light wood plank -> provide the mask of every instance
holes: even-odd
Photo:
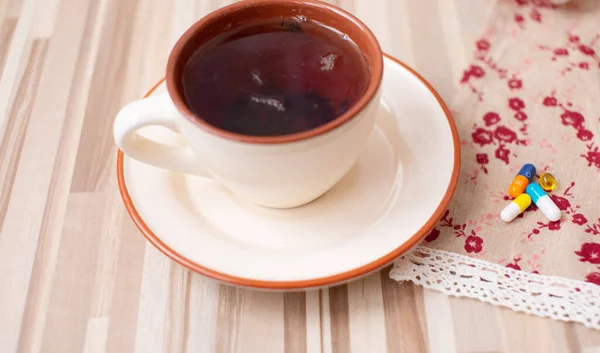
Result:
[[[114,85],[114,82],[127,82],[122,79],[127,76],[126,65],[114,65],[115,62],[123,63],[128,61],[134,22],[130,16],[136,12],[138,0],[119,1],[109,0],[97,57],[89,95],[93,98],[88,103],[81,135],[76,164],[72,182],[72,192],[87,192],[103,190],[110,176],[114,176],[114,156],[115,148],[112,136],[112,122],[122,104],[121,99],[124,89],[124,84]]]
[[[94,277],[97,260],[97,249],[100,242],[102,230],[108,211],[108,203],[106,197],[98,192],[90,194],[76,194],[69,197],[63,233],[56,263],[56,270],[53,280],[50,301],[54,304],[48,307],[45,328],[41,348],[41,353],[82,351],[85,344],[88,321],[94,287]],[[82,218],[87,221],[81,223]]]
[[[383,51],[390,51],[393,42],[392,33],[390,30],[390,20],[394,20],[389,11],[389,1],[354,0],[353,5],[354,13],[360,17],[361,21],[363,21],[376,36]]]
[[[121,241],[121,227],[125,213],[119,193],[113,192],[107,195],[107,204],[108,210],[105,218],[105,222],[100,230],[99,241],[97,252],[98,257],[94,277],[95,278],[94,287],[91,297],[91,301],[90,316],[109,316],[112,302],[114,286],[116,278],[118,258]]]
[[[577,338],[576,332],[576,328],[573,324],[560,321],[551,321],[550,324],[552,332],[553,343],[554,343],[557,352],[565,353],[572,352],[578,352],[582,351],[581,345]]]
[[[284,305],[283,294],[266,292],[250,291],[229,286],[221,286],[219,300],[219,306],[217,322],[217,352],[232,353],[253,352],[258,351],[268,353],[280,353],[284,351]]]
[[[346,284],[337,286],[328,289],[329,306],[328,308],[330,321],[331,343],[331,353],[345,353],[351,351],[349,320],[348,286]]]
[[[464,42],[464,31],[461,27],[461,23],[459,18],[455,1],[439,0],[437,2],[438,16],[440,20],[442,29],[442,34],[444,37],[445,46],[451,69],[452,82],[457,89],[463,72],[467,66],[468,58],[464,55],[467,51]]]
[[[415,68],[416,60],[414,50],[414,41],[418,39],[413,38],[416,34],[412,32],[410,21],[411,13],[409,12],[408,3],[412,0],[398,0],[389,2],[388,16],[390,16],[390,30],[394,35],[394,39],[391,44],[390,48],[384,48],[383,50],[394,56],[408,65]]]
[[[320,319],[321,341],[321,351],[324,353],[332,353],[333,349],[332,328],[330,299],[329,290],[327,289],[319,290],[320,294],[319,300],[320,308]]]
[[[383,352],[387,350],[386,341],[386,331],[382,289],[379,273],[376,273],[362,279],[348,283],[348,291],[349,333],[351,349],[357,352]]]
[[[185,31],[196,21],[213,10],[212,5],[213,7],[212,1],[182,0],[174,0],[172,10],[172,23],[169,40],[169,46],[168,50],[170,50]]]
[[[137,326],[135,329],[135,353],[157,353],[164,352],[166,346],[165,337],[167,328],[165,324],[167,322],[169,301],[169,290],[171,266],[174,266],[169,259],[152,246],[146,243],[146,249],[143,267],[143,275],[138,299],[137,322]]]
[[[578,345],[582,348],[582,352],[589,353],[600,353],[600,331],[590,329],[580,325],[569,324],[575,332],[575,337],[570,339],[576,341],[571,343],[572,346]]]
[[[385,330],[387,334],[387,348],[388,352],[408,353],[428,352],[427,331],[427,327],[422,288],[413,285],[409,283],[399,283],[391,280],[387,274],[388,272],[384,270],[380,274],[382,285],[383,299],[385,319]],[[401,331],[401,335],[395,334]]]
[[[0,214],[0,227],[2,226],[7,210],[15,180],[19,162],[25,139],[26,132],[29,122],[32,108],[37,92],[41,70],[47,47],[47,41],[36,41],[28,57],[25,74],[16,93],[15,100],[9,113],[3,139],[0,145]]]
[[[15,17],[20,16],[24,8],[23,4],[25,0],[4,0],[6,3],[4,7],[7,15],[9,17]]]
[[[55,23],[58,14],[59,4],[60,0],[45,0],[36,3],[33,19],[33,22],[30,36],[33,38],[48,38],[52,36]]]
[[[11,234],[10,238],[4,236],[0,237],[0,287],[8,290],[0,290],[0,310],[3,314],[0,319],[0,340],[10,353],[16,350],[21,325],[37,246],[55,161],[63,124],[63,118],[67,110],[70,87],[74,74],[79,46],[82,39],[85,17],[68,17],[56,28],[56,38],[49,43],[46,57],[39,82],[38,90],[49,94],[39,95],[33,104],[19,164],[12,192],[17,198],[11,196],[1,234]],[[70,11],[87,12],[88,0],[63,0],[61,10],[62,14],[67,7]],[[10,67],[6,65],[5,72]]]
[[[408,1],[407,12],[411,14],[409,20],[412,33],[418,34],[418,40],[413,42],[413,51],[415,59],[415,64],[414,68],[418,70],[421,75],[432,84],[432,85],[445,100],[450,101],[456,89],[452,81],[448,79],[448,73],[452,72],[447,46],[450,44],[444,41],[444,30],[441,23],[437,0],[424,0],[420,1]]]
[[[9,48],[12,41],[13,36],[16,26],[18,22],[17,18],[5,18],[0,21],[0,80],[3,71],[4,65],[9,54]]]
[[[188,286],[189,294],[189,306],[186,314],[188,318],[187,342],[185,352],[188,353],[197,353],[212,352],[216,351],[216,336],[220,285],[216,282],[196,274],[190,274],[189,278],[190,282]]]
[[[34,266],[23,328],[24,333],[20,337],[19,352],[39,352],[41,348],[41,341],[44,328],[44,321],[49,301],[52,277],[56,262],[66,208],[79,140],[88,93],[96,55],[99,29],[102,17],[102,4],[107,1],[101,1],[98,7],[90,6],[87,16],[88,21],[84,33],[84,37],[89,38],[81,47],[69,99],[69,104],[64,119],[64,123],[53,172],[50,183],[51,187],[40,235],[39,244],[35,258]]]
[[[453,322],[450,302],[449,298],[442,293],[430,290],[424,290],[423,295],[424,295],[425,311],[427,325],[428,339],[428,344],[430,352],[435,353],[450,353],[457,352],[455,333]]]
[[[110,321],[107,336],[106,351],[110,353],[115,352],[134,352],[137,333],[138,308],[141,296],[142,280],[144,265],[144,258],[146,242],[131,220],[125,220],[121,228],[121,244],[119,248],[117,270],[110,311]]]
[[[497,308],[485,303],[471,300],[464,298],[450,298],[450,305],[455,333],[456,348],[460,352],[499,352],[504,350],[500,327],[501,323],[497,313]]]
[[[88,322],[84,346],[83,353],[102,353],[106,352],[106,340],[109,323],[109,317],[95,317],[89,319]]]
[[[153,87],[165,74],[167,60],[170,52],[170,29],[178,23],[171,15],[175,9],[172,3],[159,0],[139,1],[135,13],[135,21],[129,46],[125,74],[122,80],[124,84],[120,105],[123,105],[133,100],[140,98],[146,94],[149,88]]]
[[[15,8],[19,8],[18,21],[12,34],[10,43],[6,51],[7,55],[4,61],[2,70],[0,73],[1,80],[0,81],[0,128],[6,124],[5,117],[11,101],[14,95],[14,91],[21,79],[24,68],[21,62],[25,61],[23,57],[28,50],[31,43],[28,39],[33,22],[36,0],[24,0],[23,5],[15,5]],[[12,12],[9,7],[9,14]],[[0,133],[0,139],[3,137]]]
[[[554,353],[558,351],[557,347],[554,343],[552,338],[552,331],[549,320],[543,318],[517,313],[505,308],[498,308],[498,312],[503,324],[501,325],[505,351],[517,353],[540,352]]]
[[[186,350],[189,327],[190,291],[191,273],[183,267],[173,264],[171,268],[169,290],[169,300],[165,325],[166,330],[165,335],[165,341],[164,352],[182,352]]]
[[[307,352],[307,327],[306,294],[303,292],[284,293],[284,347],[285,353],[303,353]]]
[[[306,305],[305,303],[306,311],[306,341],[307,353],[322,353],[322,344],[323,340],[322,335],[324,335],[323,324],[321,313],[321,305],[320,290],[310,290],[305,293]],[[327,322],[325,328],[329,327]]]

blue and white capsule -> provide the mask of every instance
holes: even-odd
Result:
[[[526,177],[529,181],[532,181],[536,174],[536,169],[534,165],[529,163],[523,166],[518,173],[518,175],[522,175]]]
[[[530,196],[532,200],[545,216],[547,218],[551,221],[558,221],[561,217],[561,211],[557,206],[541,187],[538,183],[530,183],[526,188],[526,193]]]

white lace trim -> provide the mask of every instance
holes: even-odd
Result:
[[[557,277],[540,275],[515,270],[455,253],[418,246],[396,261],[390,273],[391,278],[398,281],[411,281],[426,288],[434,289],[449,295],[474,298],[495,305],[507,307],[513,310],[564,321],[579,322],[590,328],[600,330],[600,286],[589,283]]]

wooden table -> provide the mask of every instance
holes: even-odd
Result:
[[[110,131],[114,115],[122,105],[144,94],[162,76],[170,47],[183,30],[201,16],[229,2],[213,0],[0,0],[0,352],[31,352],[266,352],[479,352],[600,352],[600,333],[579,326],[524,315],[471,300],[452,298],[408,284],[399,284],[388,279],[388,269],[357,282],[325,290],[286,294],[249,291],[220,285],[175,264],[148,244],[128,218],[117,190],[115,176],[115,148]],[[359,15],[376,34],[385,50],[413,66],[432,82],[446,100],[451,98],[491,0],[337,0],[337,4]]]

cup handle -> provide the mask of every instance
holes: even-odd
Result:
[[[210,177],[208,171],[199,165],[199,162],[190,147],[175,147],[150,140],[137,133],[140,128],[153,125],[163,126],[177,133],[182,134],[175,118],[180,114],[169,97],[168,93],[163,93],[150,96],[130,103],[121,109],[115,119],[113,126],[113,137],[118,147],[128,156],[144,163],[169,170],[206,177]]]

